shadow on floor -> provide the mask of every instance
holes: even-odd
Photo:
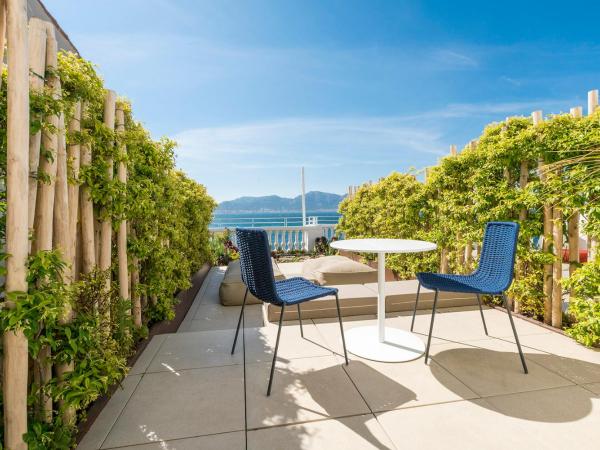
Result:
[[[258,414],[263,425],[268,426],[274,423],[286,427],[285,438],[285,450],[298,450],[316,447],[310,442],[315,432],[315,420],[330,420],[349,428],[356,437],[351,446],[338,448],[362,448],[366,442],[369,448],[384,450],[390,449],[386,442],[382,442],[382,435],[372,430],[371,424],[375,419],[363,398],[344,369],[341,355],[337,355],[339,363],[320,369],[311,369],[312,360],[316,368],[320,365],[318,360],[328,357],[302,358],[307,367],[299,372],[288,368],[295,360],[289,360],[278,355],[278,363],[274,376],[272,393],[270,397],[266,397],[266,392],[269,374],[266,370],[260,375],[250,372],[256,378],[247,382],[254,384],[255,394],[265,398],[258,398],[254,406],[248,398],[248,415]],[[394,394],[390,398],[402,400],[389,403],[389,409],[394,409],[417,398],[414,392],[360,361],[351,361],[350,364],[357,366],[379,387]],[[299,328],[291,327],[294,323],[284,324],[281,333],[299,333]],[[317,346],[330,351],[331,350],[308,337],[304,337],[305,344]],[[266,351],[271,348],[263,335],[259,338]],[[309,396],[316,406],[305,406],[311,401],[299,400],[303,396]],[[258,442],[253,442],[252,433],[249,438],[249,448],[255,448]],[[383,430],[377,424],[376,431]],[[311,322],[306,320],[305,326]],[[352,416],[349,420],[344,418]],[[289,426],[284,424],[292,422]],[[384,435],[383,440],[388,440]],[[342,439],[348,439],[347,435]]]
[[[600,397],[583,388],[577,388],[567,393],[559,390],[546,390],[533,387],[523,394],[540,395],[541,401],[537,404],[513,399],[499,400],[499,397],[491,397],[486,401],[472,400],[478,405],[504,415],[527,420],[552,423],[563,423],[576,421],[589,415],[592,410],[592,400]],[[500,386],[504,383],[512,383],[529,382],[526,378],[520,379],[519,373],[523,377],[536,377],[535,367],[530,364],[530,374],[523,374],[516,347],[514,353],[472,347],[445,350],[436,354],[433,358],[438,364],[430,366],[432,374],[443,384],[445,377],[444,367],[452,373],[454,368],[471,367],[469,376],[479,376],[482,383],[488,382]],[[553,369],[560,368],[564,379],[564,370],[572,371],[572,375],[590,373],[600,374],[600,365],[571,358],[561,357],[550,354],[527,354],[526,359],[556,373]],[[453,386],[446,385],[451,391]]]

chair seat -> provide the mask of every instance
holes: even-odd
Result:
[[[334,295],[338,292],[336,288],[332,288],[319,286],[302,277],[295,277],[275,282],[275,286],[278,296],[284,304],[289,305],[296,304],[330,295]]]
[[[417,273],[417,278],[423,287],[434,290],[454,292],[482,294],[497,295],[502,294],[504,289],[496,281],[477,273],[466,275],[444,274],[424,272]]]

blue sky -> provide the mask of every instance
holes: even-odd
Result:
[[[47,6],[84,56],[96,63],[108,86],[132,100],[136,116],[157,137],[165,135],[178,141],[177,166],[202,183],[219,202],[244,195],[298,195],[300,166],[306,166],[307,189],[343,193],[348,185],[374,180],[395,170],[401,171],[433,165],[455,143],[461,148],[478,135],[487,123],[541,109],[548,115],[586,104],[587,90],[600,88],[599,2],[478,1],[226,0],[45,0]]]

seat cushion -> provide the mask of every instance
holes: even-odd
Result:
[[[301,277],[295,277],[289,279],[281,280],[276,282],[276,288],[279,298],[287,305],[291,305],[301,303],[306,301],[323,297],[330,295],[334,295],[338,292],[336,288],[332,288],[322,287],[313,283],[306,279]]]
[[[219,294],[221,303],[225,306],[231,306],[242,305],[246,287],[241,278],[240,260],[236,260],[229,263],[222,282],[219,288]],[[285,278],[285,277],[278,268],[276,264],[273,264],[273,268],[275,280],[280,280]],[[247,304],[259,304],[263,303],[250,293],[248,293]]]
[[[430,289],[450,292],[473,293],[488,294],[497,295],[502,293],[502,287],[494,280],[489,280],[476,272],[470,275],[442,274],[425,272],[423,273],[417,273],[417,278],[424,287]]]
[[[322,257],[305,261],[303,265],[303,275],[305,278],[314,279],[319,285],[325,285],[365,284],[377,281],[377,270],[366,265],[352,260],[343,256],[336,255]]]

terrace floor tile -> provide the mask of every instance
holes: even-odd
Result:
[[[250,431],[248,437],[249,450],[279,449],[292,450],[317,449],[374,450],[392,449],[396,448],[378,422],[372,414],[368,414],[332,420],[326,420]]]
[[[432,359],[440,366],[432,365],[431,370],[432,375],[437,378],[441,376],[438,372],[437,367],[441,366],[457,378],[474,392],[483,397],[504,394],[531,391],[573,385],[570,381],[536,363],[534,358],[540,353],[530,349],[524,349],[529,374],[524,374],[516,345],[511,343],[496,339],[487,339],[479,341],[472,341],[468,344],[451,343],[432,346],[431,351]]]
[[[399,448],[438,449],[442,448],[467,450],[486,449],[494,450],[513,449],[556,449],[573,448],[589,450],[597,448],[600,437],[600,398],[577,386],[566,387],[466,401],[391,411],[377,415],[379,422]]]
[[[206,331],[213,330],[236,329],[241,307],[224,307],[218,304],[200,304],[187,328],[180,331]],[[263,316],[262,305],[247,305],[245,309],[245,319],[246,327],[260,327],[264,325]]]
[[[148,371],[153,372],[218,366],[242,363],[242,332],[240,331],[235,353],[231,356],[231,349],[235,333],[233,329],[219,330],[181,333],[169,335],[149,366]],[[289,359],[327,356],[333,353],[326,347],[315,326],[310,320],[303,323],[304,338],[301,338],[299,324],[287,322],[282,328],[278,356],[283,359]],[[246,328],[245,332],[246,346],[246,359],[248,363],[271,361],[276,340],[277,326],[272,323],[260,328]]]
[[[124,447],[118,447],[119,450],[226,450],[244,450],[245,446],[243,432],[231,432],[197,437],[172,440],[157,440],[151,443]]]
[[[271,396],[266,396],[270,367],[269,363],[252,364],[247,367],[248,387],[248,428],[257,428],[331,418],[335,418],[370,413],[369,409],[337,359],[331,355],[326,357],[286,360],[279,360],[275,371]]]
[[[355,358],[344,368],[373,412],[380,412],[394,409],[418,406],[477,398],[477,395],[450,373],[436,363],[432,361],[430,365],[425,365],[422,358],[406,363],[384,363]],[[431,375],[434,370],[437,376]]]
[[[480,312],[477,307],[465,307],[463,308],[447,308],[437,310],[434,322],[433,336],[447,341],[462,342],[487,338],[484,330]],[[484,307],[484,315],[488,331],[490,337],[512,337],[513,335],[508,316],[505,312],[499,309]],[[522,320],[516,320],[515,325],[519,336],[548,334],[553,332],[541,326]],[[414,332],[425,335],[429,332],[431,317],[431,311],[419,310],[415,319]],[[402,327],[409,329],[412,316],[407,314],[388,319],[391,324],[397,323]]]
[[[179,371],[153,373],[144,375],[101,448],[107,448],[138,444],[243,430],[244,426],[244,402],[242,376],[242,368],[240,365]]]

